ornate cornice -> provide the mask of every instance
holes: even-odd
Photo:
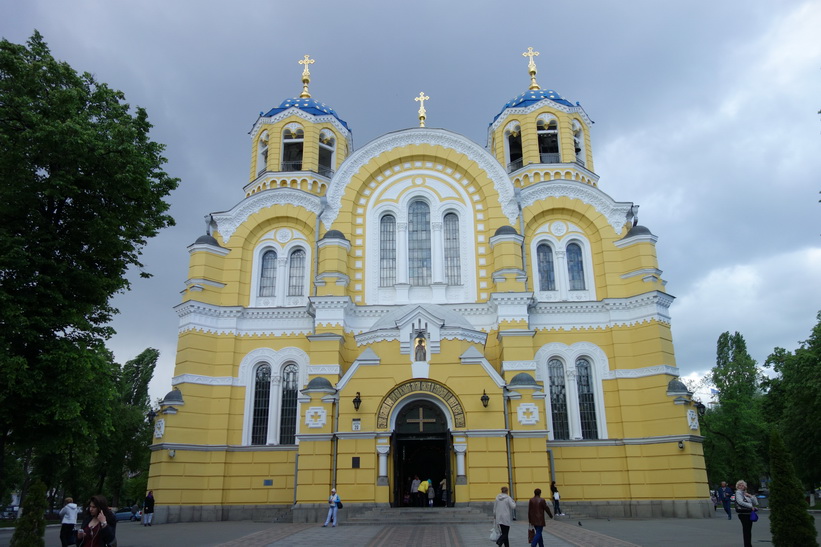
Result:
[[[197,331],[221,335],[250,336],[290,335],[312,334],[314,325],[313,319],[305,307],[283,308],[260,308],[222,307],[194,301],[187,301],[174,307],[180,319],[179,332]]]
[[[633,204],[629,202],[616,202],[609,196],[597,188],[580,182],[563,180],[555,180],[536,183],[523,189],[521,195],[523,209],[545,199],[566,197],[579,200],[586,204],[593,206],[599,213],[606,217],[608,222],[617,234],[621,234],[627,221],[627,215],[630,211]]]
[[[511,224],[518,216],[518,209],[515,199],[513,186],[506,172],[494,157],[483,148],[463,136],[441,129],[418,128],[400,131],[388,134],[373,141],[347,158],[332,179],[326,195],[329,207],[322,219],[326,228],[330,228],[339,213],[342,203],[342,198],[353,176],[372,160],[380,155],[402,147],[425,145],[439,146],[465,155],[482,169],[493,182],[502,209]]]
[[[548,98],[546,98],[536,103],[523,107],[506,108],[501,114],[489,127],[488,132],[488,142],[490,142],[492,133],[506,122],[509,117],[525,115],[547,106],[553,110],[557,110],[569,114],[579,114],[585,122],[588,127],[592,126],[592,122],[584,110],[581,106],[574,106],[570,107],[556,102]]]
[[[315,215],[319,214],[321,210],[320,197],[303,191],[289,188],[273,188],[251,195],[242,201],[229,211],[212,214],[213,221],[217,224],[217,230],[222,238],[223,243],[227,243],[235,231],[252,215],[264,209],[280,205],[290,205],[301,207]]]
[[[304,111],[296,107],[292,107],[273,116],[268,117],[260,116],[254,124],[249,133],[253,142],[257,137],[262,126],[275,124],[291,116],[295,116],[313,124],[328,123],[334,126],[349,143],[351,142],[351,134],[349,130],[345,128],[335,116],[329,114],[325,114],[317,116]]]

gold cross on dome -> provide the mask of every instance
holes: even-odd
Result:
[[[310,82],[310,78],[309,65],[315,63],[315,59],[310,59],[310,56],[306,54],[303,60],[299,60],[298,64],[304,65],[304,69],[302,75],[303,90],[299,97],[304,98],[310,98],[310,94],[308,91],[308,85]]]
[[[420,107],[418,112],[420,124],[420,127],[425,127],[426,111],[424,107],[424,101],[431,98],[427,96],[423,93],[425,92],[420,92],[419,96],[413,100],[420,102]]]
[[[537,70],[534,58],[539,55],[540,52],[534,51],[532,47],[528,47],[528,50],[521,55],[529,57],[528,68],[529,73],[531,78],[531,84],[529,88],[531,90],[536,90],[540,89],[539,85],[536,82],[536,76]]]

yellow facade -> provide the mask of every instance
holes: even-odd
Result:
[[[451,131],[421,127],[392,132],[354,152],[348,126],[331,108],[310,98],[306,84],[302,95],[259,117],[251,133],[251,168],[241,201],[230,210],[209,215],[209,232],[191,245],[189,274],[178,310],[180,325],[174,388],[166,398],[156,427],[149,486],[160,500],[158,521],[230,519],[251,511],[256,517],[312,521],[322,518],[329,489],[335,486],[349,509],[406,505],[410,477],[431,478],[443,506],[490,502],[503,484],[521,501],[556,480],[564,503],[590,514],[621,516],[707,516],[707,483],[696,410],[678,377],[670,328],[670,303],[656,258],[656,236],[638,224],[634,203],[616,202],[599,188],[586,112],[551,90],[531,89],[507,103],[489,127],[487,149]]]

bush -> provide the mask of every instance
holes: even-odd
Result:
[[[22,515],[17,521],[9,547],[45,547],[44,537],[46,524],[44,515],[47,508],[46,487],[40,480],[36,480],[31,486],[22,504]]]
[[[770,525],[774,546],[779,547],[818,547],[814,518],[807,510],[808,505],[804,497],[804,492],[801,484],[797,477],[788,452],[779,433],[775,431],[771,434],[770,453],[770,472],[771,476],[770,491]]]

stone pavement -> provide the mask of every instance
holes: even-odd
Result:
[[[171,524],[143,527],[138,523],[122,522],[117,526],[118,547],[285,547],[317,547],[331,544],[335,547],[415,547],[430,546],[439,547],[494,546],[488,539],[491,525],[458,524],[418,526],[387,523],[383,525],[341,525],[336,528],[323,528],[320,524],[267,523],[246,521]],[[729,521],[721,513],[710,519],[585,519],[579,520],[569,517],[549,522],[545,530],[545,547],[735,547],[741,543],[741,527],[735,516]],[[753,526],[753,545],[771,545],[768,511],[762,511],[760,521]],[[524,547],[526,543],[527,525],[520,520],[511,526],[511,547]],[[59,527],[49,526],[46,532],[46,547],[59,547]],[[0,530],[0,547],[7,547],[11,536],[11,530]],[[815,513],[816,529],[821,530],[821,515]]]

